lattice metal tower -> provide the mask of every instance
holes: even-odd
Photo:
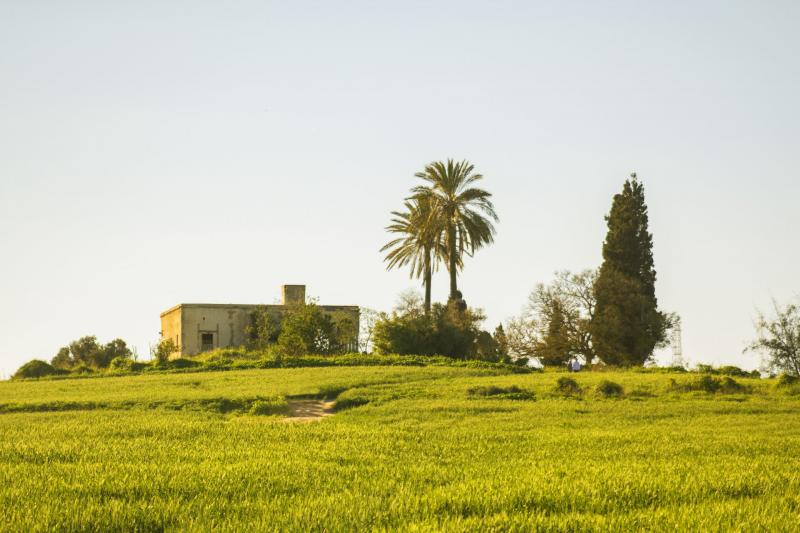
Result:
[[[678,366],[683,367],[687,364],[683,357],[682,348],[682,341],[681,320],[679,316],[676,316],[674,325],[672,329],[670,342],[672,350],[672,366]]]

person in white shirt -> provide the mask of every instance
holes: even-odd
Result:
[[[574,372],[579,372],[581,369],[581,365],[577,358],[572,358],[571,365],[571,371]]]

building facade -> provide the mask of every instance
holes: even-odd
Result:
[[[269,305],[241,304],[213,304],[185,303],[179,304],[161,313],[161,340],[173,340],[178,349],[171,357],[188,356],[219,348],[246,346],[249,340],[246,329],[251,322],[252,313],[259,308],[264,308],[278,320],[289,306],[305,303],[305,285],[283,285],[281,289],[281,303]],[[359,306],[325,305],[318,305],[323,312],[330,315],[344,315],[355,323],[357,333],[359,321]],[[358,341],[357,336],[353,340],[354,348]]]

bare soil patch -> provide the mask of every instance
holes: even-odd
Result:
[[[334,402],[328,402],[320,400],[302,399],[304,400],[288,400],[289,407],[290,411],[288,416],[284,420],[287,422],[317,421],[333,414],[333,410]]]

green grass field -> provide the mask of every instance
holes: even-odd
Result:
[[[742,387],[712,393],[687,390],[697,375],[611,372],[573,375],[582,390],[573,396],[555,392],[560,373],[511,374],[507,369],[432,367],[348,367],[254,370],[0,383],[0,531],[264,530],[533,530],[794,530],[800,522],[800,395],[769,380],[736,379]],[[308,396],[337,398],[337,413],[318,422],[286,422],[285,417],[250,414],[254,402]],[[603,379],[621,384],[624,394],[604,396],[595,390]]]

